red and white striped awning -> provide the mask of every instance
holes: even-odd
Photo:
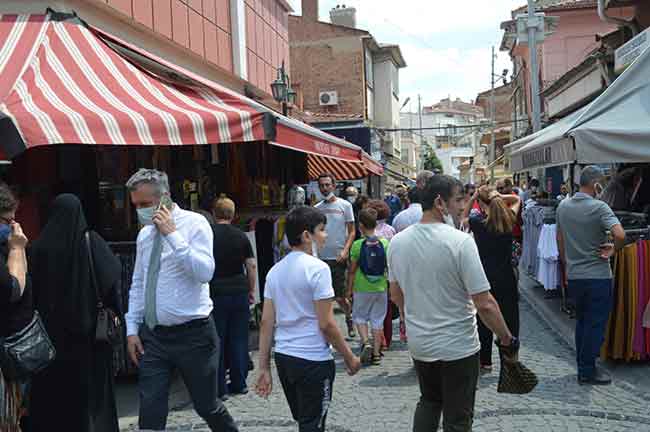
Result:
[[[308,154],[308,166],[331,166],[345,178],[358,178],[381,171],[381,166],[367,157],[360,148],[307,125],[285,117],[254,101],[166,61],[86,24],[73,15],[52,12],[46,15],[0,15],[0,144],[6,156],[11,158],[30,148],[46,145],[71,144],[136,145],[193,145],[265,141]]]

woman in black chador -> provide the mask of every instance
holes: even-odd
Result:
[[[48,222],[37,241],[33,245],[30,255],[30,272],[32,276],[35,304],[45,323],[48,332],[56,348],[57,356],[55,362],[44,371],[33,378],[30,412],[30,432],[62,430],[70,432],[119,432],[115,402],[112,361],[112,346],[94,341],[97,318],[97,294],[91,278],[88,250],[85,237],[88,227],[80,201],[75,195],[65,194],[55,198]],[[118,312],[117,295],[121,278],[121,265],[105,242],[96,232],[90,232],[90,248],[94,262],[97,283],[105,305]]]

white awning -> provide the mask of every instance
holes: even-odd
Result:
[[[577,163],[617,163],[650,162],[650,46],[606,89],[602,95],[592,102],[586,111],[575,123],[573,127],[568,133],[575,141]]]
[[[538,136],[527,144],[511,154],[511,170],[517,171],[569,163],[575,161],[575,152],[571,138],[566,137],[566,134],[580,116],[585,112],[586,108],[582,108],[559,121],[545,128],[538,132]]]

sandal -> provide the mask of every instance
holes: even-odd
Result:
[[[367,343],[363,343],[365,344],[362,344],[360,356],[360,360],[363,365],[370,365],[372,361],[373,354],[372,353],[372,347]]]
[[[381,359],[382,355],[380,354],[374,354],[374,353],[372,354],[371,363],[372,365],[377,366],[381,365]]]

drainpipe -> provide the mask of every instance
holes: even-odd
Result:
[[[598,0],[598,14],[601,20],[608,23],[614,24],[620,27],[623,26],[627,28],[631,31],[633,36],[636,36],[639,32],[638,28],[633,22],[622,19],[609,16],[606,11],[605,2],[607,0]]]

